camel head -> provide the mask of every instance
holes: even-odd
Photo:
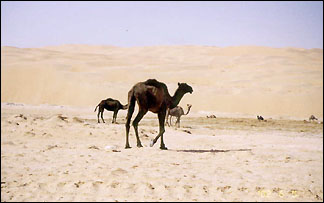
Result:
[[[179,83],[178,81],[178,89],[183,91],[184,93],[188,93],[192,94],[193,90],[192,87],[185,83]]]

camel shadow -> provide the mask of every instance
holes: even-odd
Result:
[[[183,152],[198,153],[204,153],[209,152],[213,153],[226,152],[241,151],[250,151],[253,149],[239,149],[223,150],[212,149],[208,150],[202,150],[191,149],[187,150],[172,150],[178,152]]]

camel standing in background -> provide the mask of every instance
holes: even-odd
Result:
[[[95,112],[98,106],[99,108],[97,116],[98,118],[98,123],[100,123],[99,116],[100,112],[101,113],[101,117],[104,124],[105,122],[103,118],[103,113],[104,109],[108,110],[109,111],[114,111],[112,122],[113,123],[117,123],[116,120],[118,112],[121,109],[125,110],[126,108],[127,110],[127,105],[123,105],[117,100],[110,98],[105,99],[107,100],[102,100],[96,107],[94,111]]]
[[[319,120],[313,115],[312,114],[309,118],[309,121],[315,120]]]
[[[163,135],[165,131],[164,127],[166,112],[167,108],[173,108],[177,106],[182,98],[186,93],[193,93],[193,88],[185,83],[178,83],[178,87],[175,92],[174,96],[171,97],[165,84],[158,81],[154,79],[149,79],[144,82],[140,82],[134,85],[128,93],[128,109],[126,125],[126,142],[125,149],[130,148],[129,141],[129,137],[130,123],[132,115],[134,111],[135,106],[135,102],[137,102],[139,109],[138,113],[134,120],[132,124],[134,128],[136,136],[137,142],[137,147],[142,147],[141,141],[140,141],[138,133],[138,123],[148,111],[158,114],[159,124],[159,134],[151,142],[150,146],[152,147],[161,136],[161,142],[160,149],[167,150],[163,140]]]
[[[187,113],[184,113],[184,111],[182,107],[178,106],[172,109],[168,109],[167,111],[166,120],[166,124],[168,124],[168,126],[172,125],[172,119],[171,121],[172,116],[178,117],[177,118],[177,120],[175,125],[178,124],[179,129],[180,127],[180,117],[183,115],[188,115],[189,112],[192,106],[191,104],[187,104],[187,109],[188,107]],[[170,123],[169,125],[168,118],[170,114]]]
[[[257,118],[260,122],[261,121],[265,119],[261,116],[258,116],[257,114]]]

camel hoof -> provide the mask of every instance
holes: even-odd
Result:
[[[168,148],[164,146],[165,147],[160,147],[161,150],[168,150]]]
[[[132,147],[128,146],[125,146],[125,149],[130,149]]]
[[[139,148],[144,147],[140,144],[137,144],[138,149]]]

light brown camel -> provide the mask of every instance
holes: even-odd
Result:
[[[148,111],[158,114],[159,124],[159,134],[151,141],[150,146],[152,147],[157,141],[161,136],[161,142],[160,149],[167,150],[163,140],[163,134],[165,131],[164,127],[166,112],[167,108],[173,108],[177,106],[182,98],[186,93],[193,93],[193,88],[185,83],[178,83],[178,88],[175,92],[174,96],[171,97],[165,84],[158,81],[154,79],[149,79],[144,82],[140,82],[134,85],[128,93],[128,109],[126,125],[126,142],[125,149],[130,148],[129,141],[129,137],[130,123],[132,115],[134,111],[135,106],[135,102],[137,102],[139,109],[138,113],[134,120],[132,124],[135,130],[136,137],[137,141],[137,147],[142,147],[141,141],[140,141],[138,133],[138,123]]]
[[[98,118],[98,123],[100,123],[99,119],[99,115],[101,112],[101,117],[104,124],[105,122],[103,118],[103,113],[104,109],[105,109],[109,111],[114,111],[112,122],[113,123],[117,123],[116,120],[118,112],[121,109],[125,110],[126,108],[127,110],[127,105],[123,105],[117,100],[110,98],[105,99],[107,100],[102,100],[96,107],[94,111],[95,112],[98,106],[99,108],[97,116]]]
[[[172,109],[168,109],[167,112],[166,119],[166,123],[168,126],[172,125],[172,116],[178,117],[177,118],[177,120],[175,125],[178,124],[179,129],[180,127],[180,117],[183,115],[188,115],[189,112],[192,106],[191,104],[187,104],[187,109],[188,107],[187,113],[184,113],[184,111],[182,107],[178,106]],[[169,125],[168,118],[170,115],[170,123]]]

